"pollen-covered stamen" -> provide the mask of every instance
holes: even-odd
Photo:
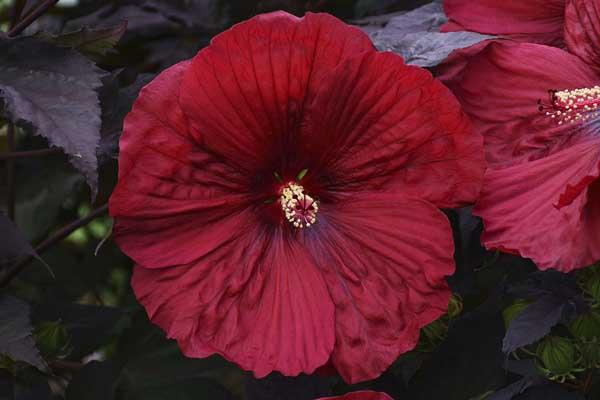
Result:
[[[310,196],[305,193],[303,186],[293,182],[291,182],[282,188],[280,199],[282,209],[286,218],[294,227],[299,228],[309,227],[316,222],[316,215],[318,211],[318,202]]]
[[[600,110],[600,86],[596,86],[589,88],[582,88],[570,90],[550,90],[550,103],[546,104],[539,100],[538,102],[540,111],[545,112],[545,115],[555,119],[559,125],[566,123],[582,122],[597,117]]]

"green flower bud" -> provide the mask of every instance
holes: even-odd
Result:
[[[574,337],[579,339],[588,341],[592,340],[596,338],[600,339],[600,314],[595,311],[591,311],[576,318],[569,324],[569,328]]]
[[[431,351],[441,343],[444,339],[447,332],[447,325],[441,320],[443,319],[439,319],[427,325],[421,329],[421,338],[419,343],[420,347],[423,351]]]
[[[447,315],[448,313],[449,318],[453,319],[459,316],[461,313],[463,309],[463,303],[461,297],[458,295],[452,295],[449,301]]]
[[[584,284],[585,291],[597,302],[600,302],[600,273],[596,272],[587,278]]]
[[[586,342],[582,342],[577,345],[578,350],[581,355],[581,364],[587,369],[592,368],[596,368],[600,367],[600,342],[596,340]]]
[[[53,357],[64,355],[67,351],[69,344],[69,335],[65,327],[58,320],[53,322],[43,322],[35,329],[34,334],[38,347],[42,353],[47,356],[55,356]]]
[[[542,362],[545,368],[553,374],[558,376],[562,375],[566,375],[572,372],[576,366],[576,349],[569,339],[553,336],[548,336],[538,345],[536,355]]]
[[[531,301],[523,299],[516,299],[510,306],[503,310],[503,316],[506,329],[509,326],[513,319],[525,309],[531,302]]]

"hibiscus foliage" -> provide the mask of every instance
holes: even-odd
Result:
[[[473,9],[461,0],[143,0],[105,1],[0,0],[0,400],[327,399],[366,400],[412,399],[421,400],[600,399],[600,274],[599,249],[600,192],[597,119],[580,130],[543,124],[573,110],[560,102],[581,94],[564,90],[597,85],[599,40],[580,26],[600,23],[595,1],[530,0],[544,10],[537,19],[515,1],[482,0]],[[585,110],[597,107],[595,88],[585,92]],[[567,67],[553,76],[552,63],[558,58]],[[286,11],[235,25],[257,15],[278,10]],[[554,197],[543,204],[539,198],[550,191]],[[545,130],[568,138],[555,141]],[[565,146],[578,151],[565,157]],[[532,87],[542,81],[553,87]]]

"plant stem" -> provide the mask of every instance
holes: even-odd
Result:
[[[36,253],[41,254],[49,248],[64,239],[76,230],[86,225],[95,219],[105,214],[108,210],[108,204],[106,204],[92,211],[84,217],[72,222],[55,232],[49,237],[43,241],[37,246],[35,248]],[[9,284],[34,258],[33,256],[29,255],[19,261],[12,267],[7,269],[5,273],[0,279],[0,288]]]
[[[63,152],[58,148],[47,148],[49,149],[44,149],[25,151],[16,151],[4,153],[0,153],[0,161],[9,160],[20,158],[26,158],[42,156],[60,154]]]
[[[52,370],[61,370],[73,372],[77,372],[85,366],[82,362],[72,361],[66,360],[57,359],[49,361],[49,365]]]
[[[12,220],[14,220],[15,212],[15,163],[13,159],[8,159],[6,163],[7,185],[7,198],[6,202],[7,216]],[[8,152],[10,153],[14,152],[15,146],[15,125],[9,122],[8,126],[7,135],[7,142]]]
[[[20,19],[27,2],[26,0],[16,0],[14,5],[11,11],[10,18],[10,27],[11,29],[17,24]]]
[[[41,16],[46,12],[60,0],[44,0],[39,6],[35,8],[16,24],[13,28],[9,30],[8,35],[10,37],[16,36],[26,29],[30,25]]]

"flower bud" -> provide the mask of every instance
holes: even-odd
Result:
[[[586,291],[596,302],[600,302],[600,273],[596,272],[588,277],[584,283],[584,287]]]
[[[458,295],[452,295],[449,302],[448,307],[448,311],[447,311],[449,318],[453,319],[458,317],[461,313],[463,309],[463,305],[462,298]]]
[[[508,327],[514,318],[519,314],[531,303],[529,300],[521,299],[517,299],[509,306],[503,310],[503,316],[506,329]]]
[[[69,344],[69,335],[65,327],[58,320],[53,322],[43,322],[36,328],[34,334],[38,347],[42,353],[47,356],[55,356],[65,355]]]
[[[421,329],[421,335],[420,344],[421,348],[425,351],[431,351],[441,343],[444,339],[446,335],[447,331],[447,325],[441,320],[443,319],[439,319],[427,325]]]
[[[600,342],[597,340],[587,342],[587,341],[582,342],[577,345],[578,350],[581,355],[581,363],[586,369],[593,368],[600,368]]]
[[[568,374],[574,370],[576,365],[576,349],[569,339],[553,336],[549,336],[538,345],[536,355],[542,362],[545,368],[555,375],[559,376]]]
[[[569,328],[574,337],[583,340],[590,341],[596,338],[600,339],[600,314],[596,311],[591,311],[576,318],[569,324]]]

